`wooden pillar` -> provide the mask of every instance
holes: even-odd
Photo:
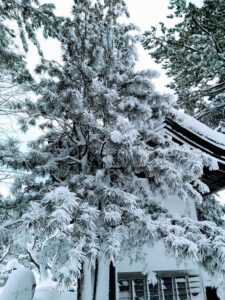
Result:
[[[116,268],[114,267],[112,262],[110,263],[109,272],[109,300],[116,300]]]

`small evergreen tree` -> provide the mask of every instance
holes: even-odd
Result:
[[[190,2],[188,6],[186,0],[171,0],[170,5],[171,13],[168,17],[178,21],[172,28],[168,28],[161,22],[161,34],[157,35],[157,29],[152,27],[150,31],[146,32],[143,43],[145,48],[150,50],[150,55],[154,58],[157,63],[161,63],[167,74],[173,80],[169,85],[176,93],[178,97],[178,105],[213,128],[223,124],[224,120],[224,108],[225,104],[224,95],[225,86],[224,51],[225,44],[224,31],[225,5],[224,0],[205,0],[203,5],[200,9]]]
[[[27,173],[17,177],[12,188],[13,197],[5,200],[4,206],[9,205],[10,214],[2,214],[2,233],[7,232],[9,226],[14,232],[12,242],[27,251],[34,264],[40,268],[43,278],[47,275],[45,270],[50,270],[54,278],[62,285],[69,285],[79,277],[79,299],[92,299],[103,300],[108,299],[107,272],[110,262],[114,262],[125,256],[145,259],[145,254],[141,250],[144,244],[151,246],[157,241],[163,240],[170,253],[175,253],[178,259],[193,259],[212,272],[223,274],[225,257],[221,251],[225,246],[225,233],[213,223],[193,221],[186,216],[179,219],[170,215],[161,203],[173,195],[178,195],[181,201],[201,201],[200,191],[207,191],[207,187],[199,179],[203,172],[203,167],[216,168],[216,164],[210,157],[199,152],[173,143],[170,138],[154,131],[155,126],[170,112],[171,104],[169,96],[157,94],[151,82],[154,73],[150,71],[135,71],[137,37],[132,33],[136,28],[131,24],[120,24],[118,18],[127,13],[126,4],[121,0],[92,1],[88,0],[75,0],[71,18],[66,18],[58,28],[58,38],[62,45],[63,66],[53,61],[38,66],[37,71],[43,79],[34,87],[39,99],[35,103],[27,101],[24,106],[27,115],[21,122],[22,129],[26,130],[30,125],[38,124],[42,130],[40,137],[30,144],[29,150],[25,155],[17,151],[15,155],[13,145],[6,146],[1,153],[1,160],[8,166]]]

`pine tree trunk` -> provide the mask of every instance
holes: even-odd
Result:
[[[96,260],[94,273],[93,280],[93,298],[91,299],[95,300],[96,298],[97,283],[98,273],[98,260]]]
[[[100,257],[98,261],[98,274],[97,279],[96,294],[94,300],[108,300],[109,298],[109,261],[103,256],[104,257]]]
[[[47,280],[49,276],[48,273],[48,269],[46,265],[44,265],[40,264],[40,281],[43,282]]]
[[[82,296],[83,284],[83,272],[84,274],[83,269],[84,269],[83,267],[83,263],[82,265],[81,271],[81,275],[77,280],[77,300],[82,300]]]
[[[110,263],[109,272],[109,299],[112,300],[116,300],[116,270],[112,262]]]
[[[90,264],[87,259],[87,261],[84,262],[83,271],[83,280],[82,293],[81,300],[92,300],[92,290],[93,292],[92,283],[92,269]]]

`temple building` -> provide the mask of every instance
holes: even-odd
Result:
[[[135,262],[131,264],[129,259],[118,262],[111,273],[110,284],[110,300],[207,300],[217,300],[216,289],[205,286],[200,269],[196,263],[177,264],[176,259],[167,255],[164,246],[162,242],[158,242],[152,249],[146,249],[146,260],[150,269],[154,271],[155,281],[153,277],[151,281],[143,274],[144,264],[139,262]],[[173,141],[181,145],[187,144],[192,148],[198,149],[208,154],[217,160],[219,167],[216,171],[205,168],[202,180],[209,188],[209,193],[215,193],[225,188],[225,135],[213,130],[191,117],[184,114],[179,114],[175,119],[165,119],[155,130],[160,131],[172,137]],[[167,203],[167,208],[170,213],[176,215],[184,215],[189,209],[189,214],[193,219],[197,220],[197,216],[194,202],[187,205],[178,199],[172,197]]]

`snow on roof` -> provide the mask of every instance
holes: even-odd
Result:
[[[181,111],[175,110],[173,112],[175,115],[175,121],[180,125],[200,136],[205,139],[207,139],[214,143],[218,145],[222,148],[225,149],[225,134],[223,134],[212,129],[206,125],[197,120],[193,117],[188,115]]]

